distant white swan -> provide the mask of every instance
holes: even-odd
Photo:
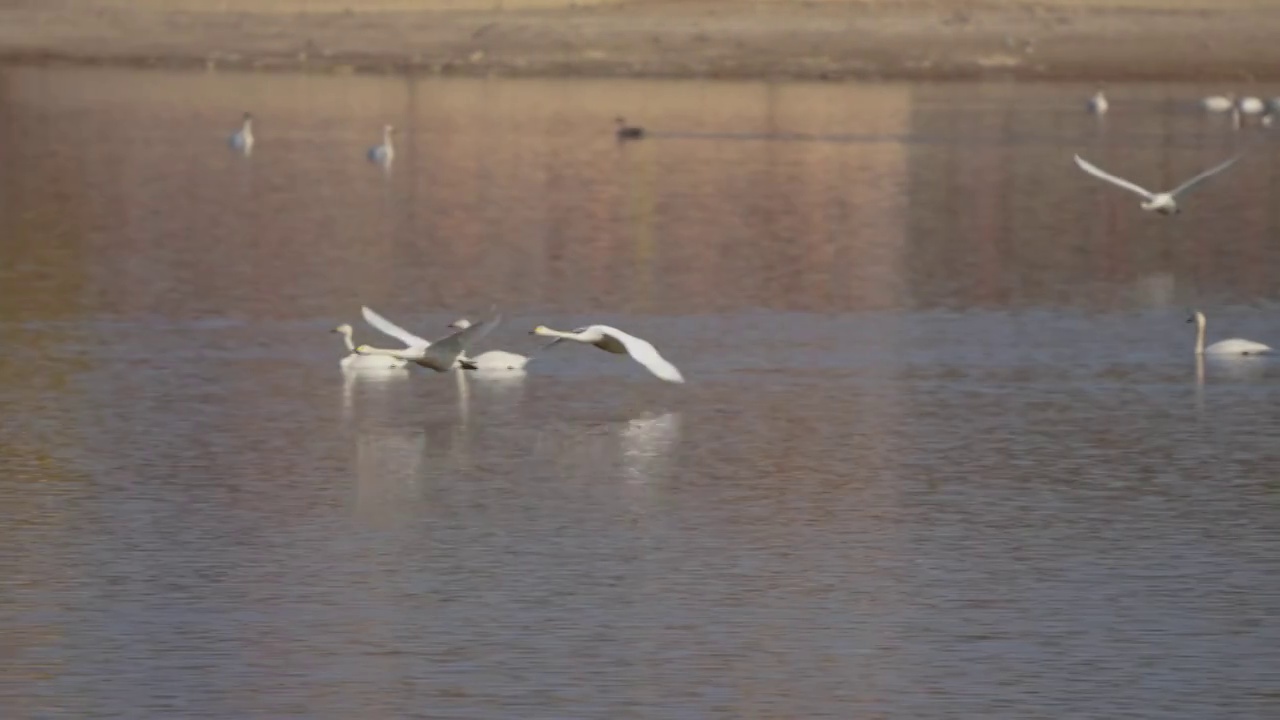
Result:
[[[241,152],[246,155],[251,154],[254,143],[254,138],[252,130],[252,125],[253,117],[248,111],[243,114],[242,126],[240,130],[232,134],[229,139],[229,143],[230,147]]]
[[[472,356],[463,356],[459,361],[472,364],[476,370],[485,371],[506,371],[523,370],[530,358],[524,355],[498,350],[491,350]],[[472,323],[467,318],[461,318],[451,323],[449,327],[461,330],[471,327]]]
[[[421,349],[408,349],[401,351],[372,348],[366,345],[356,346],[355,351],[360,354],[381,355],[410,361],[420,366],[440,372],[445,372],[458,367],[473,369],[475,367],[459,361],[469,347],[480,340],[501,322],[501,316],[496,316],[491,320],[479,323],[458,331]]]
[[[1234,157],[1193,177],[1170,191],[1154,193],[1131,182],[1110,174],[1082,159],[1079,155],[1075,155],[1074,160],[1081,169],[1094,176],[1135,193],[1146,199],[1140,205],[1143,210],[1154,211],[1164,215],[1178,214],[1180,210],[1175,198],[1193,188],[1205,180],[1223,171],[1239,160],[1240,156]]]
[[[1087,108],[1092,114],[1099,115],[1107,114],[1109,107],[1109,103],[1103,91],[1100,88],[1090,99],[1087,104]]]
[[[626,354],[664,381],[675,383],[683,383],[684,379],[679,370],[671,363],[661,356],[653,345],[644,340],[612,327],[603,325],[591,325],[568,332],[554,330],[543,326],[536,327],[531,334],[557,338],[548,347],[561,341],[566,340],[592,345],[613,354]]]
[[[1245,339],[1233,338],[1217,342],[1207,347],[1204,346],[1206,327],[1206,319],[1203,313],[1195,310],[1187,319],[1188,324],[1194,322],[1197,326],[1197,335],[1195,349],[1197,355],[1209,354],[1222,355],[1256,355],[1270,353],[1274,350],[1266,345]]]
[[[1255,115],[1260,114],[1266,110],[1266,104],[1260,98],[1247,96],[1239,98],[1237,102],[1238,107],[1241,112],[1248,115]]]
[[[389,124],[384,126],[383,131],[383,142],[379,145],[374,146],[369,149],[367,155],[370,162],[385,165],[390,164],[393,159],[395,154],[392,138],[396,128]]]
[[[334,328],[331,332],[338,333],[342,335],[349,354],[340,360],[340,367],[345,370],[392,370],[404,368],[407,363],[405,359],[376,355],[358,354],[352,340],[353,328],[348,324],[344,323]]]
[[[1209,112],[1224,113],[1232,109],[1235,105],[1234,101],[1232,96],[1208,96],[1201,100],[1202,107]]]

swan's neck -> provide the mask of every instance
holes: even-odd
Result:
[[[250,136],[252,133],[252,118],[245,118],[242,125],[242,131],[246,136]]]
[[[344,343],[348,351],[354,353],[355,351],[355,347],[352,340],[352,331],[349,329],[344,329],[340,331],[344,341]]]
[[[570,340],[582,340],[582,336],[577,333],[548,329],[543,330],[540,334],[546,336],[560,338]]]
[[[393,148],[392,141],[392,132],[388,129],[384,129],[384,146],[389,150]]]
[[[1204,351],[1204,344],[1206,329],[1206,321],[1202,318],[1197,318],[1197,335],[1195,349],[1195,353],[1198,355],[1203,355]]]
[[[361,346],[361,347],[357,354],[368,355],[377,355],[393,357],[399,359],[405,359],[402,353],[398,351],[389,349]]]

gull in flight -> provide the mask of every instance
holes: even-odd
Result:
[[[673,383],[683,383],[684,379],[679,370],[662,356],[653,345],[642,339],[612,327],[603,325],[593,325],[579,328],[571,332],[558,331],[540,325],[533,330],[531,334],[557,338],[548,347],[567,340],[595,346],[610,353],[628,355],[660,379]]]
[[[1177,214],[1181,211],[1176,201],[1177,197],[1211,177],[1225,170],[1238,161],[1241,156],[1236,156],[1193,177],[1172,190],[1165,192],[1151,192],[1131,182],[1110,174],[1082,159],[1078,154],[1073,157],[1077,165],[1087,173],[1142,196],[1145,200],[1139,204],[1143,210],[1158,212],[1163,215]]]

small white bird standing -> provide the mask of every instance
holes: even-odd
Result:
[[[349,354],[340,360],[340,367],[344,370],[396,370],[404,368],[408,362],[404,359],[379,355],[374,355],[357,353],[356,348],[352,341],[353,330],[351,325],[344,323],[334,328],[331,332],[338,333],[342,335]]]
[[[1211,177],[1225,170],[1239,160],[1240,156],[1234,157],[1193,177],[1172,190],[1165,192],[1151,192],[1131,182],[1110,174],[1085,161],[1078,154],[1073,157],[1077,165],[1087,173],[1142,196],[1145,200],[1140,205],[1143,210],[1158,212],[1163,215],[1169,215],[1181,213],[1176,198]]]
[[[243,116],[241,129],[230,136],[229,140],[229,144],[231,148],[239,151],[246,155],[251,154],[254,143],[254,138],[252,130],[252,124],[253,118],[250,112],[245,112]]]
[[[370,162],[386,166],[392,162],[395,154],[392,139],[395,129],[392,125],[388,124],[383,127],[383,142],[379,145],[373,146],[368,150],[367,155]]]
[[[1099,115],[1107,114],[1109,108],[1109,104],[1102,89],[1098,89],[1094,95],[1090,99],[1087,104],[1087,108],[1092,114]]]
[[[1197,337],[1195,347],[1195,354],[1200,355],[1206,354],[1225,355],[1259,355],[1273,352],[1272,348],[1264,344],[1244,339],[1234,338],[1220,341],[1206,348],[1204,344],[1207,321],[1204,314],[1197,310],[1192,313],[1187,319],[1187,323],[1194,322],[1197,326]]]
[[[684,379],[679,370],[671,363],[661,356],[654,346],[647,341],[612,327],[603,325],[593,325],[579,328],[571,332],[558,331],[539,325],[530,333],[534,335],[557,338],[548,347],[567,340],[595,346],[607,352],[627,355],[662,380],[673,383],[683,383]]]

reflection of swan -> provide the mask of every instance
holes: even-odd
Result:
[[[359,346],[354,350],[360,354],[387,356],[410,361],[420,366],[441,372],[460,367],[474,370],[474,366],[466,362],[459,362],[466,349],[486,335],[502,321],[500,315],[493,318],[454,333],[423,348],[408,348],[401,351],[373,348],[366,345]]]
[[[357,353],[352,340],[353,329],[349,324],[343,323],[330,332],[342,334],[346,348],[351,352],[340,361],[340,366],[345,370],[390,370],[404,368],[407,363],[404,359],[379,355]]]
[[[660,355],[654,346],[646,341],[609,326],[601,325],[591,325],[568,332],[554,330],[543,326],[536,327],[531,333],[541,336],[558,338],[546,347],[550,347],[563,340],[567,340],[592,345],[613,354],[626,354],[661,379],[674,383],[684,383],[684,378],[676,367]]]
[[[243,120],[241,129],[230,136],[229,141],[230,147],[241,152],[245,155],[250,155],[254,144],[254,138],[252,130],[252,115],[248,112],[243,113]]]
[[[1092,114],[1099,115],[1105,114],[1109,108],[1109,104],[1102,90],[1100,88],[1090,99],[1087,104],[1087,108]]]
[[[376,428],[358,433],[356,441],[356,515],[366,522],[379,524],[407,520],[419,516],[415,502],[420,497],[419,486],[426,441],[423,431],[409,433],[399,430]]]
[[[522,370],[530,359],[526,356],[514,353],[498,350],[484,352],[474,356],[463,356],[462,362],[468,362],[474,366],[476,370],[487,371],[511,371]],[[468,319],[461,318],[451,323],[449,327],[460,330],[468,328],[472,325]]]
[[[1195,310],[1187,320],[1188,324],[1194,322],[1197,326],[1197,335],[1195,349],[1197,355],[1207,354],[1216,355],[1258,355],[1272,352],[1272,348],[1263,344],[1248,340],[1236,338],[1220,341],[1206,348],[1204,342],[1207,322],[1203,313]]]
[[[633,479],[650,479],[662,469],[679,438],[680,416],[679,412],[669,412],[655,417],[642,416],[629,421],[619,434],[622,448],[622,459],[624,468]]]
[[[371,147],[367,152],[367,156],[370,162],[386,166],[392,162],[395,154],[392,138],[396,128],[389,124],[384,126],[383,131],[383,140],[382,144]]]
[[[1205,180],[1223,171],[1238,161],[1240,156],[1234,157],[1197,175],[1168,192],[1153,193],[1131,182],[1110,174],[1082,159],[1078,154],[1073,157],[1077,165],[1087,173],[1144,197],[1145,201],[1140,204],[1144,210],[1157,212],[1164,215],[1178,214],[1180,210],[1176,202],[1177,196],[1193,188]]]

